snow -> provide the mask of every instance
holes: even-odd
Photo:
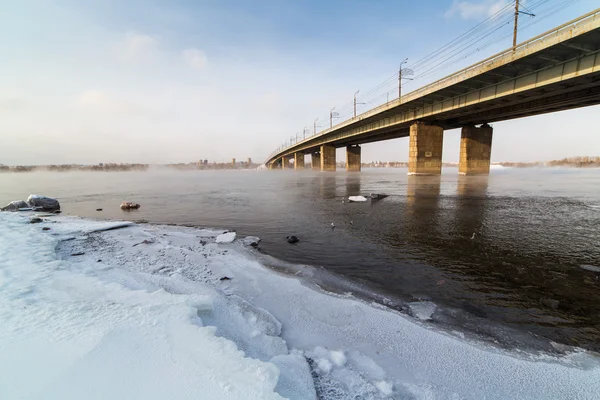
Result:
[[[505,399],[563,398],[594,399],[600,391],[600,362],[593,354],[575,350],[563,356],[506,350],[434,328],[428,323],[349,296],[323,292],[311,280],[316,270],[307,266],[294,266],[295,276],[285,275],[264,267],[261,255],[236,241],[225,249],[215,240],[223,231],[129,223],[93,221],[64,216],[48,217],[49,221],[30,226],[22,214],[0,213],[0,399],[97,399],[116,398],[139,399],[365,399],[410,398]],[[52,226],[52,231],[41,231],[41,226]],[[74,252],[85,252],[81,257],[70,257]]]
[[[231,243],[235,240],[236,236],[236,232],[226,232],[222,234],[221,234],[216,237],[216,243]]]
[[[366,202],[367,200],[367,198],[363,196],[349,196],[348,198],[349,202]]]

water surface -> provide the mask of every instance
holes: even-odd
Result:
[[[594,271],[600,264],[600,170],[568,169],[494,169],[489,177],[458,177],[456,169],[446,168],[441,177],[408,177],[405,169],[367,169],[360,173],[324,173],[280,171],[177,171],[158,169],[142,172],[0,173],[0,204],[24,198],[33,193],[59,198],[65,214],[97,218],[143,220],[153,223],[176,224],[234,229],[241,235],[261,236],[261,251],[281,260],[320,267],[367,287],[377,301],[402,309],[407,302],[430,300],[441,306],[432,323],[454,325],[471,332],[500,337],[505,326],[514,338],[513,328],[527,336],[600,350],[600,273]],[[390,196],[382,200],[348,204],[341,201],[349,196],[383,192]],[[138,211],[124,212],[119,209],[121,201],[134,201],[143,205]],[[302,240],[297,245],[288,245],[284,238],[294,234]]]

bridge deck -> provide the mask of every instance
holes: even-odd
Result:
[[[366,112],[272,154],[266,162],[271,162],[280,157],[299,152],[307,153],[316,150],[321,144],[330,144],[339,147],[408,136],[410,125],[416,121],[422,121],[450,129],[463,126],[493,122],[597,104],[600,104],[600,8],[577,19],[529,40],[449,76]]]

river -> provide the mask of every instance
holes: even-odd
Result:
[[[59,198],[64,214],[101,219],[117,219],[235,230],[241,235],[260,236],[260,252],[272,256],[271,267],[286,270],[291,265],[309,265],[328,273],[315,278],[320,285],[334,291],[346,291],[410,313],[410,302],[429,300],[439,306],[430,322],[494,340],[502,345],[548,349],[550,341],[600,351],[600,189],[600,169],[538,168],[493,168],[489,177],[459,177],[455,168],[445,168],[441,177],[408,177],[405,169],[366,169],[359,173],[327,173],[280,171],[179,171],[155,168],[144,172],[0,173],[0,204],[38,194]],[[385,193],[387,198],[359,203],[347,203],[347,196]],[[139,210],[124,213],[119,207],[121,201],[132,201],[142,204]],[[299,236],[300,243],[289,245],[285,239],[289,235]]]

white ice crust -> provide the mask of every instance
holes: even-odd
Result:
[[[236,241],[225,249],[215,241],[221,232],[189,228],[104,222],[57,216],[32,226],[22,214],[0,213],[0,399],[284,399],[349,399],[359,397],[366,399],[526,399],[555,398],[594,399],[600,391],[600,361],[584,350],[563,357],[502,350],[497,347],[443,332],[411,317],[348,296],[325,293],[296,276],[282,275],[264,266],[254,251]],[[432,304],[414,304],[413,311],[419,319],[436,310]]]

